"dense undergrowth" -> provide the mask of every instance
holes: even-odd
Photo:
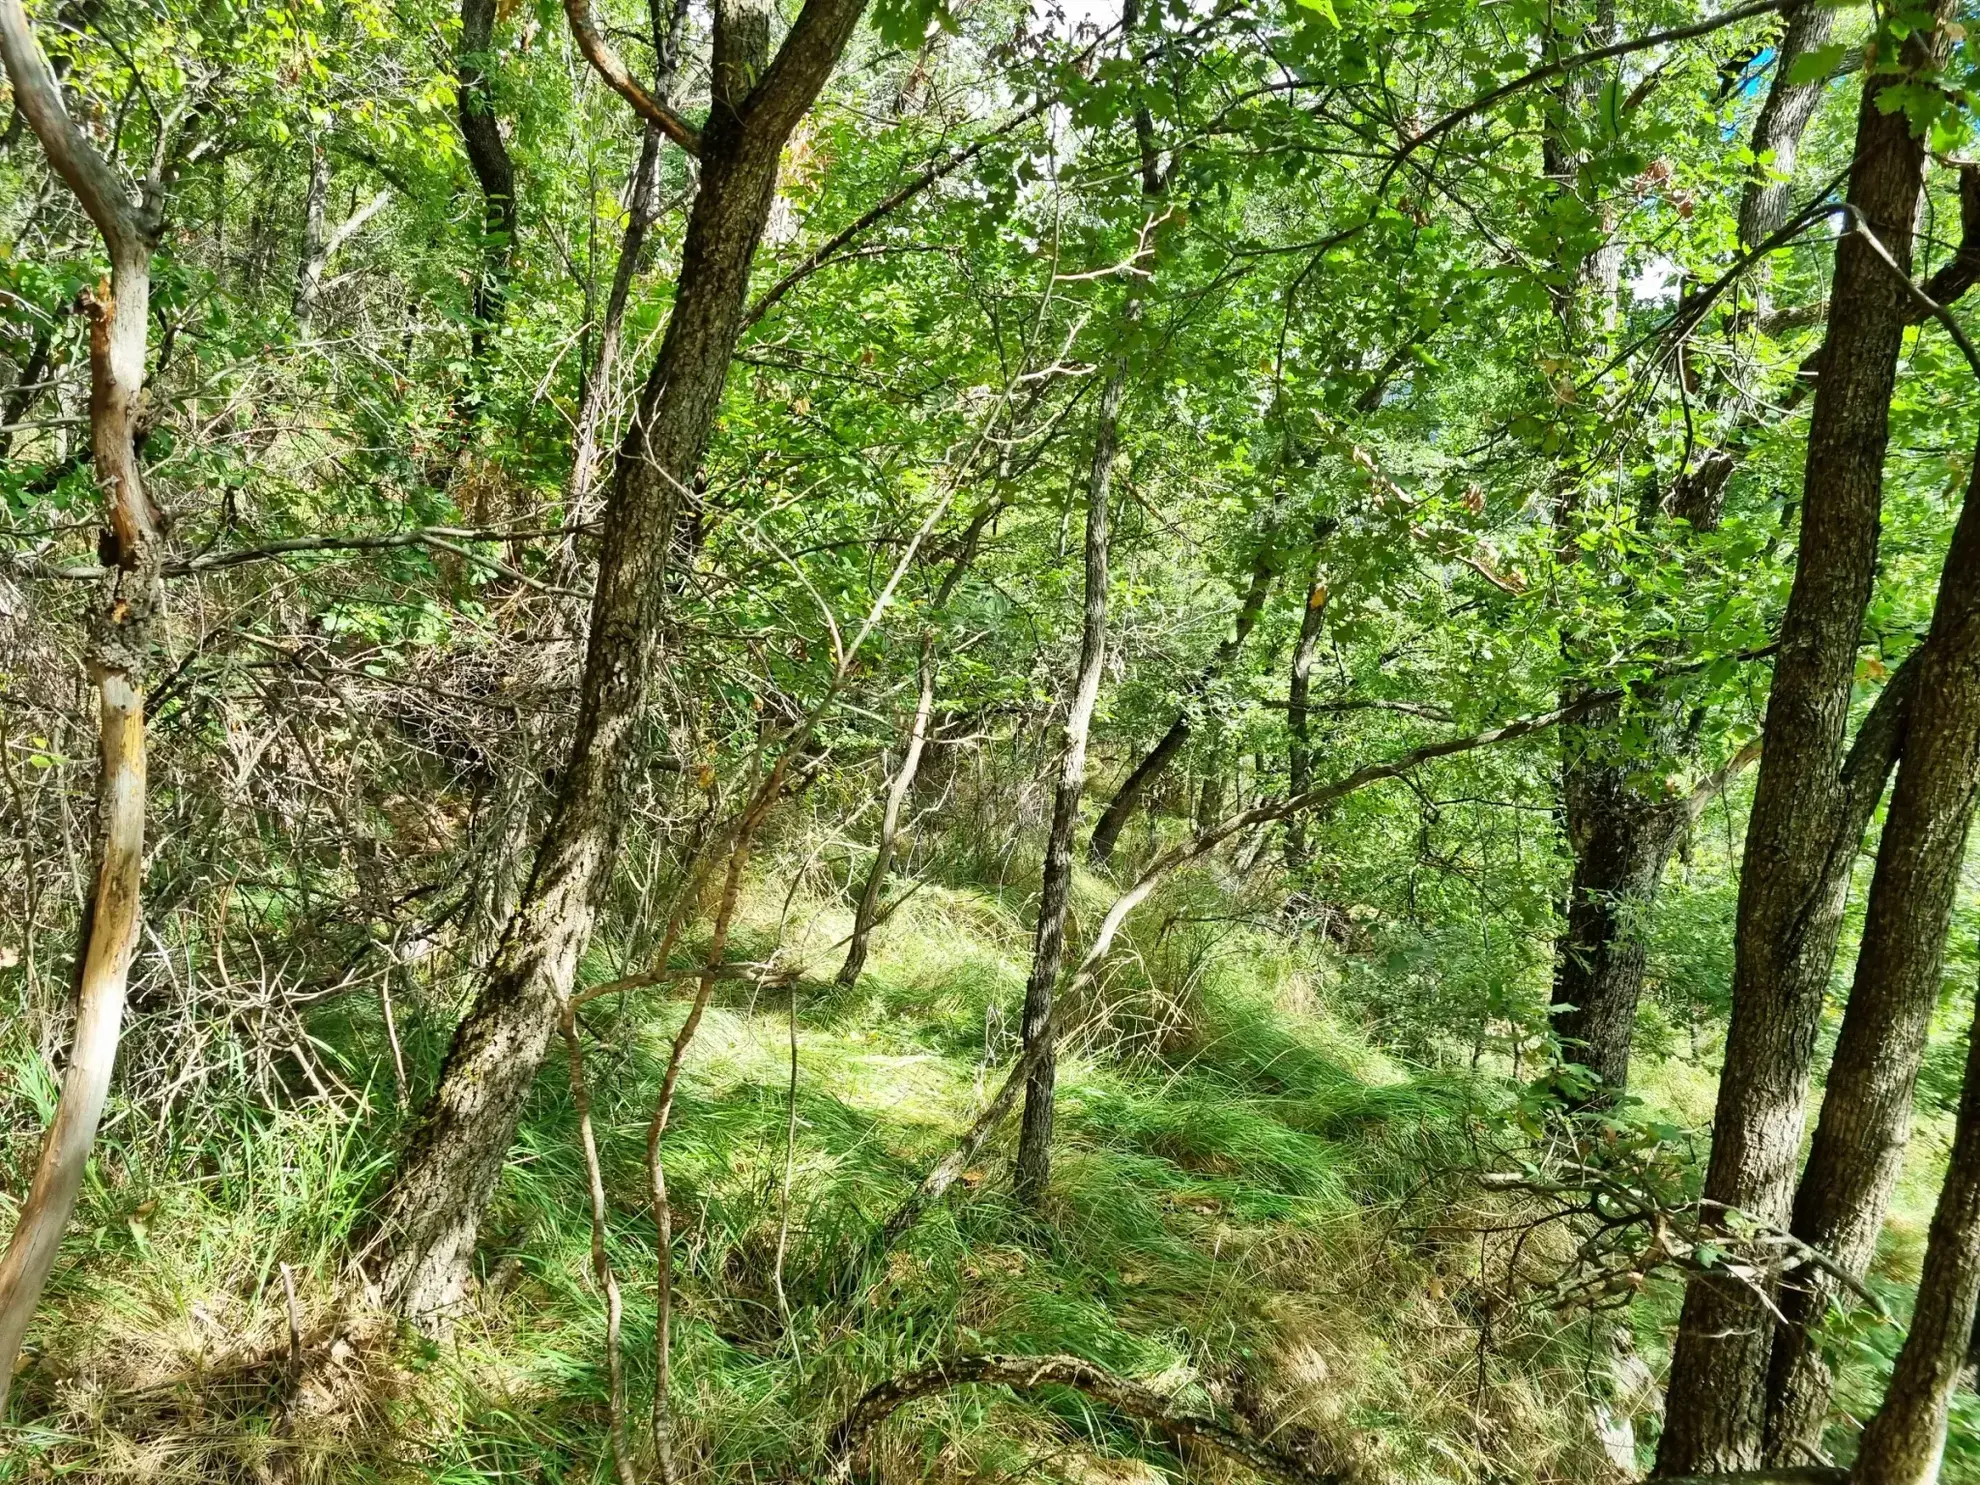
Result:
[[[1658,1364],[1676,1292],[1654,1282],[1627,1312],[1548,1312],[1507,1287],[1507,1241],[1519,1214],[1479,1196],[1480,1129],[1504,1126],[1517,1033],[1450,1025],[1442,1042],[1394,1013],[1426,961],[1376,934],[1301,930],[1224,866],[1182,878],[1138,915],[1099,988],[1076,1012],[1061,1075],[1059,1161],[1042,1218],[1012,1203],[1001,1142],[892,1252],[872,1252],[873,1227],[951,1143],[1015,1054],[1034,864],[1017,848],[941,856],[885,929],[857,987],[836,987],[845,894],[818,856],[780,851],[752,884],[731,957],[781,972],[723,984],[696,1043],[665,1147],[678,1236],[673,1408],[689,1481],[784,1479],[816,1471],[832,1427],[871,1385],[953,1352],[1071,1353],[1230,1417],[1349,1481],[1595,1481],[1617,1477],[1591,1421],[1607,1405],[1655,1437],[1648,1390],[1618,1400],[1607,1358],[1620,1333]],[[348,995],[308,1013],[313,1046],[275,1099],[208,1071],[190,1102],[117,1106],[18,1387],[17,1428],[0,1480],[566,1481],[610,1478],[604,1309],[591,1269],[586,1179],[564,1059],[544,1070],[484,1236],[475,1306],[444,1346],[420,1341],[356,1306],[346,1269],[370,1189],[390,1158],[404,1106],[378,1000]],[[912,1406],[889,1424],[871,1462],[884,1480],[1154,1480],[1180,1463],[1159,1442],[1068,1391],[1029,1398],[965,1387]],[[582,1027],[611,1214],[607,1251],[628,1293],[625,1334],[632,1431],[641,1442],[652,1379],[654,1238],[640,1150],[682,1001],[650,988],[590,1003]],[[450,1023],[444,996],[400,1003],[401,1051],[413,1100],[436,1072]],[[1709,1113],[1709,1075],[1678,1057],[1648,1067],[1645,1097],[1693,1128]],[[1915,1261],[1929,1181],[1914,1196],[1881,1281],[1898,1300]],[[1857,1330],[1850,1394],[1874,1398],[1894,1331]],[[42,1057],[17,1043],[12,1068],[37,1121],[53,1096]],[[1080,881],[1074,921],[1097,918],[1106,884]],[[294,1281],[301,1364],[292,1358],[284,1265]],[[593,954],[591,979],[611,978],[610,944]]]

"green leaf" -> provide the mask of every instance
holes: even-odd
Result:
[[[1791,85],[1804,85],[1822,81],[1837,71],[1847,48],[1844,43],[1834,43],[1810,51],[1797,58],[1790,69],[1787,81]]]

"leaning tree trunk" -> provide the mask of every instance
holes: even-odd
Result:
[[[598,444],[599,428],[621,349],[625,313],[647,235],[658,215],[662,152],[664,132],[650,121],[643,126],[641,148],[632,178],[619,254],[599,331],[598,346],[590,366],[585,369],[576,424],[569,489],[570,522],[582,518],[599,460]],[[679,66],[680,49],[687,16],[687,0],[677,0],[665,30],[659,28],[658,4],[654,8],[654,43],[658,69],[653,91],[658,104],[669,105]]]
[[[1112,471],[1118,449],[1119,413],[1128,374],[1128,357],[1123,347],[1105,383],[1097,412],[1087,489],[1084,615],[1079,664],[1062,733],[1063,751],[1043,869],[1033,957],[1024,1000],[1023,1045],[1029,1068],[1014,1179],[1018,1199],[1034,1207],[1041,1201],[1049,1179],[1054,1119],[1055,1059],[1052,1045],[1054,994],[1063,959],[1065,919],[1072,872],[1073,842],[1084,784],[1088,734],[1104,667],[1108,586],[1108,540]],[[1129,300],[1123,329],[1131,335],[1138,317],[1139,300]]]
[[[1860,1279],[1874,1253],[1908,1141],[1914,1089],[1940,987],[1948,930],[1980,777],[1980,462],[1976,465],[1943,570],[1932,625],[1922,651],[1903,753],[1880,842],[1854,982],[1831,1068],[1813,1146],[1796,1195],[1791,1231],[1854,1279]],[[1771,1356],[1767,1449],[1770,1463],[1791,1464],[1818,1455],[1834,1379],[1819,1347],[1819,1326],[1843,1290],[1834,1272],[1809,1266],[1781,1294],[1782,1324]]]
[[[1803,1131],[1807,1079],[1853,854],[1868,813],[1840,767],[1862,625],[1874,578],[1889,408],[1907,315],[1907,288],[1863,238],[1852,231],[1837,246],[1829,323],[1807,454],[1798,563],[1783,625],[1741,875],[1732,1010],[1704,1196],[1767,1224],[1785,1220]],[[1762,1459],[1767,1368],[1773,1328],[1768,1304],[1731,1275],[1700,1273],[1687,1286],[1657,1467],[1663,1475],[1753,1468]],[[1938,25],[1912,32],[1902,50],[1905,72],[1872,74],[1863,87],[1848,200],[1907,274],[1922,177],[1923,146],[1903,109],[1887,113],[1876,105],[1883,90],[1932,65]],[[1938,0],[1937,21],[1951,14],[1951,0]]]
[[[1961,1374],[1980,1303],[1980,1017],[1972,1031],[1952,1154],[1930,1231],[1927,1252],[1910,1326],[1880,1408],[1863,1433],[1851,1478],[1854,1485],[1935,1485],[1945,1441],[1950,1400]]]
[[[1097,822],[1089,844],[1089,857],[1097,866],[1110,863],[1120,835],[1148,788],[1155,782],[1188,741],[1194,728],[1190,706],[1208,692],[1219,676],[1233,663],[1257,623],[1275,575],[1271,560],[1270,532],[1266,534],[1236,618],[1234,633],[1221,642],[1211,658],[1192,683],[1171,726],[1130,773]]]
[[[102,236],[112,265],[108,284],[80,296],[89,324],[91,369],[90,422],[92,461],[109,516],[105,545],[113,556],[85,656],[98,698],[100,771],[97,788],[97,862],[93,892],[83,921],[74,1036],[56,1111],[0,1266],[0,1410],[2,1416],[22,1338],[55,1261],[61,1236],[73,1212],[110,1085],[139,923],[146,789],[142,674],[162,568],[162,521],[143,488],[133,439],[145,369],[150,264],[158,229],[159,176],[146,181],[146,206],[133,208],[122,184],[73,123],[19,0],[0,0],[0,51],[19,112]]]
[[[879,919],[883,893],[897,850],[902,812],[915,784],[929,732],[937,676],[936,633],[932,628],[924,637],[919,659],[917,701],[901,765],[889,783],[874,857],[856,909],[846,957],[836,977],[836,984],[849,988],[856,984],[869,955],[871,935]],[[939,616],[946,608],[960,580],[973,560],[982,533],[1001,505],[993,497],[974,518],[932,604],[932,615]]]
[[[676,296],[665,336],[621,446],[605,517],[585,665],[571,749],[527,885],[482,990],[455,1035],[437,1089],[420,1117],[378,1205],[372,1279],[376,1295],[410,1316],[441,1326],[463,1297],[476,1232],[592,927],[596,897],[608,877],[619,839],[623,787],[632,765],[661,628],[676,508],[701,462],[743,319],[751,261],[771,207],[782,146],[827,79],[863,7],[863,0],[809,0],[766,70],[770,13],[764,0],[726,0],[716,10],[711,114],[698,137],[667,115],[700,153],[700,185],[687,226]]]

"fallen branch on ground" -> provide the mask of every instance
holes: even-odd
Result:
[[[1341,1485],[1342,1475],[1314,1469],[1307,1462],[1210,1417],[1178,1410],[1172,1398],[1075,1357],[1063,1355],[1045,1357],[989,1354],[954,1357],[885,1382],[868,1391],[835,1429],[829,1447],[828,1478],[849,1479],[855,1462],[874,1430],[906,1402],[964,1385],[998,1385],[1023,1393],[1051,1386],[1070,1387],[1125,1415],[1150,1423],[1179,1445],[1206,1447],[1241,1461],[1262,1474],[1307,1485]]]

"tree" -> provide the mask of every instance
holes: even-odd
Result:
[[[57,1108],[0,1267],[0,1412],[13,1377],[18,1350],[81,1189],[116,1059],[130,967],[137,940],[144,853],[146,750],[143,681],[163,558],[163,517],[147,496],[132,437],[144,386],[152,256],[158,243],[179,115],[159,118],[156,159],[134,202],[126,186],[75,124],[19,0],[0,0],[0,53],[18,108],[49,161],[98,229],[110,261],[109,279],[80,297],[90,339],[89,431],[94,470],[109,526],[102,541],[106,573],[85,659],[98,700],[97,857],[93,888],[82,926],[74,1036]]]
[[[864,0],[809,0],[772,59],[769,9],[755,0],[725,0],[715,11],[709,120],[698,133],[628,80],[641,115],[697,154],[701,170],[668,327],[619,451],[604,523],[577,720],[560,786],[525,889],[482,989],[456,1034],[441,1075],[378,1205],[379,1251],[372,1278],[379,1293],[407,1315],[442,1322],[462,1298],[481,1214],[497,1180],[525,1096],[544,1055],[593,921],[596,901],[622,824],[618,803],[660,638],[670,562],[746,308],[751,262],[771,208],[782,147],[829,76],[864,6]],[[579,0],[572,0],[574,30],[584,45],[590,24]]]
[[[1914,30],[1903,42],[1899,68],[1865,78],[1847,201],[1858,229],[1840,236],[1803,483],[1799,555],[1774,669],[1759,775],[1741,874],[1733,1006],[1703,1196],[1765,1224],[1785,1220],[1801,1138],[1808,1072],[1840,918],[1848,867],[1884,778],[1884,770],[1851,774],[1842,762],[1861,629],[1874,577],[1889,408],[1910,303],[1907,285],[1925,145],[1909,112],[1879,105],[1883,93],[1931,74],[1948,6],[1940,5],[1932,27]],[[1700,1274],[1688,1284],[1657,1464],[1662,1475],[1751,1468],[1761,1461],[1771,1320],[1764,1302],[1729,1274]]]

